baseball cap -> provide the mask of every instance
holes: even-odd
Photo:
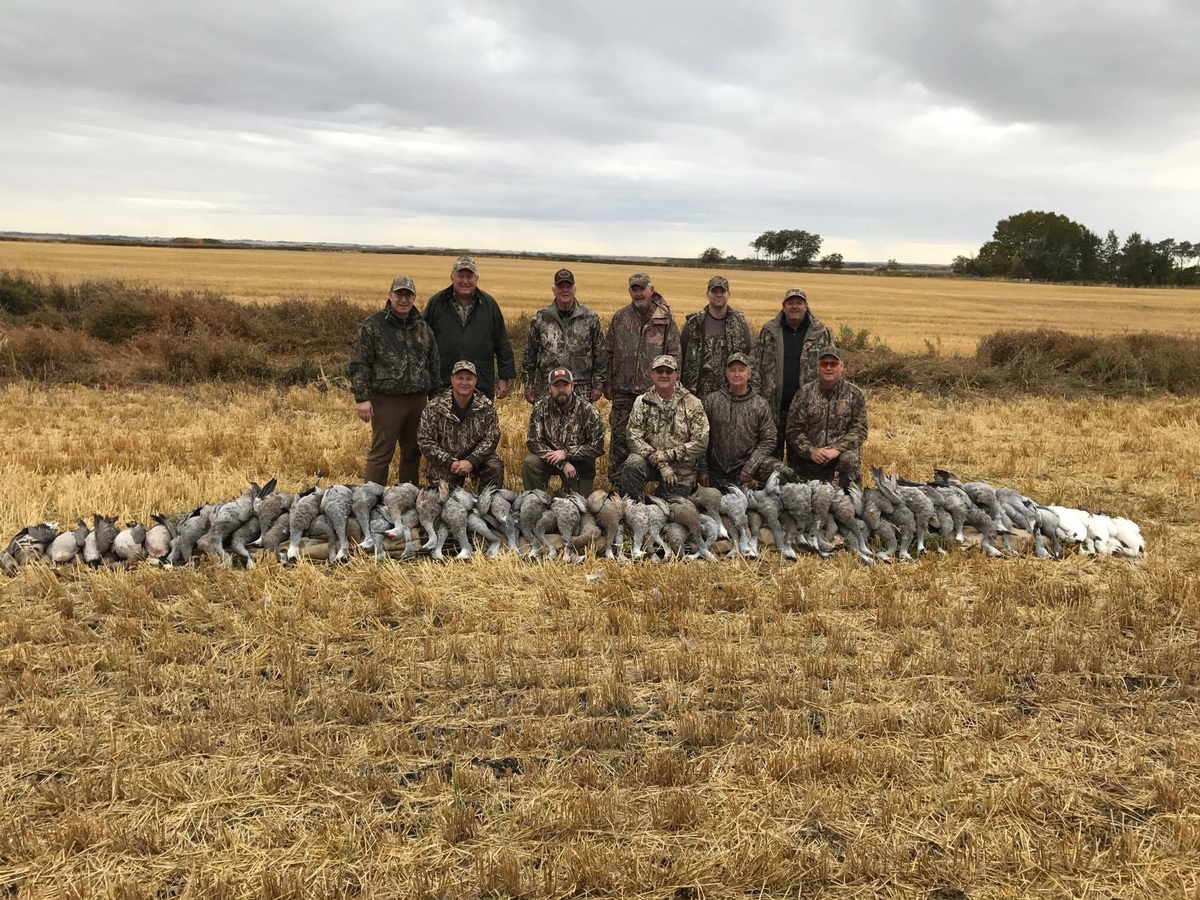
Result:
[[[391,284],[391,292],[407,291],[415,294],[415,284],[411,277],[405,275],[395,276]]]
[[[749,367],[752,365],[749,357],[747,354],[740,352],[736,352],[729,354],[726,360],[726,366],[732,365],[734,363],[741,363]]]
[[[807,301],[807,297],[806,292],[801,288],[797,287],[793,287],[786,290],[784,297],[784,301],[791,298],[796,297]]]
[[[635,286],[648,286],[651,284],[651,280],[648,274],[644,273],[636,273],[628,277],[628,282],[630,287]]]
[[[467,270],[475,274],[479,273],[475,262],[473,258],[469,256],[460,256],[453,262],[451,273],[452,275],[461,270]]]
[[[844,357],[841,351],[837,347],[831,346],[822,349],[818,358],[819,359],[832,356],[840,361],[844,361]]]
[[[478,373],[475,364],[468,360],[460,360],[454,364],[451,374],[453,375],[463,371],[468,371],[472,374],[478,377]]]
[[[727,291],[729,287],[728,281],[725,277],[717,275],[709,279],[707,288],[711,291],[716,288],[721,288]]]
[[[674,370],[678,370],[678,364],[675,358],[667,353],[654,358],[651,369],[655,369],[661,367],[668,367]]]
[[[574,285],[575,283],[575,276],[568,268],[562,268],[555,273],[553,283],[556,285],[564,281]]]
[[[573,384],[573,376],[569,369],[561,366],[550,371],[548,378],[548,383],[552,385],[558,382],[565,381]]]

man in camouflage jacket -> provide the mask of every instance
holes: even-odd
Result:
[[[596,461],[604,452],[605,433],[602,417],[594,405],[574,392],[573,375],[568,369],[561,367],[552,370],[548,376],[550,394],[537,401],[532,410],[527,433],[528,454],[523,461],[522,476],[524,490],[546,489],[552,476],[559,476],[563,490],[588,495],[593,491],[596,469]]]
[[[575,377],[575,390],[593,403],[600,399],[606,379],[607,359],[599,316],[577,301],[575,277],[569,269],[562,268],[554,276],[554,302],[534,314],[528,331],[523,363],[524,397],[530,403],[548,394],[548,375],[554,369],[560,367],[569,369]]]
[[[409,276],[398,276],[393,280],[385,308],[364,320],[360,325],[353,341],[348,372],[359,417],[372,426],[372,439],[363,480],[386,485],[391,461],[397,444],[400,448],[399,482],[417,482],[420,456],[417,440],[418,425],[429,393],[438,386],[440,375],[440,356],[433,333],[414,306],[415,284]]]
[[[726,367],[726,385],[706,396],[702,404],[709,422],[709,441],[706,455],[700,468],[699,482],[705,486],[716,486],[723,490],[733,485],[747,486],[755,481],[764,482],[772,472],[783,467],[782,462],[772,456],[776,440],[776,425],[767,401],[750,387],[751,373],[750,359],[745,353],[734,353],[729,356]]]
[[[659,355],[671,355],[678,362],[681,356],[679,332],[668,304],[654,288],[648,274],[637,273],[629,277],[630,304],[616,311],[606,334],[607,376],[605,394],[612,402],[610,421],[611,442],[608,465],[609,483],[619,483],[624,462],[629,453],[628,423],[635,399],[650,387],[652,362]]]
[[[729,307],[730,294],[727,278],[715,276],[708,281],[706,308],[687,316],[681,334],[681,369],[680,382],[696,396],[703,398],[725,386],[726,359],[733,353],[750,354],[753,346],[750,328],[743,314]]]
[[[439,395],[427,405],[421,417],[418,435],[420,451],[427,461],[426,476],[430,484],[440,481],[462,484],[467,477],[475,477],[480,489],[488,485],[503,486],[504,464],[496,452],[501,437],[496,409],[491,400],[477,388],[478,379],[474,364],[467,360],[460,360],[451,367],[451,388]]]
[[[840,351],[833,346],[823,349],[819,358],[817,379],[806,384],[794,398],[787,418],[786,433],[789,449],[789,464],[801,478],[836,481],[843,472],[853,481],[861,485],[861,448],[868,436],[868,421],[865,397],[858,387],[842,378],[844,363]]]
[[[829,330],[810,312],[805,291],[800,288],[790,288],[785,293],[781,312],[761,328],[756,343],[754,357],[759,392],[767,399],[778,426],[778,433],[774,456],[783,458],[785,425],[792,398],[806,384],[815,379],[819,352],[834,344]]]
[[[675,357],[663,354],[653,360],[652,374],[654,386],[636,398],[628,421],[630,453],[622,470],[621,489],[627,496],[641,495],[649,481],[657,481],[659,496],[688,496],[695,487],[699,466],[708,446],[709,427],[702,402],[678,383],[678,365]]]

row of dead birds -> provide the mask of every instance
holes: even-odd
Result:
[[[631,559],[713,559],[717,541],[729,542],[728,556],[758,557],[761,530],[765,528],[782,558],[797,559],[797,549],[830,556],[836,538],[863,562],[909,560],[930,549],[943,554],[947,545],[965,544],[964,528],[978,532],[981,551],[992,558],[1015,553],[1011,539],[1019,530],[1031,536],[1036,557],[1062,557],[1064,544],[1078,544],[1084,552],[1135,557],[1144,555],[1144,541],[1135,522],[1058,506],[1044,506],[1014,490],[962,480],[940,469],[929,483],[914,482],[874,469],[872,487],[771,477],[761,489],[698,487],[689,498],[625,497],[613,492],[551,494],[539,489],[519,493],[490,486],[477,494],[445,483],[422,489],[409,483],[386,487],[373,483],[321,487],[319,474],[314,485],[294,494],[278,490],[274,479],[261,486],[253,482],[233,501],[202,505],[176,520],[156,514],[150,527],[134,522],[120,529],[115,518],[95,514],[90,525],[81,519],[75,529],[60,532],[53,522],[27,527],[12,539],[0,562],[7,572],[41,558],[56,564],[126,565],[145,560],[164,566],[188,565],[199,553],[231,568],[239,558],[250,568],[261,553],[283,562],[320,554],[313,545],[323,545],[330,564],[348,559],[354,545],[380,559],[395,551],[403,558],[427,554],[442,561],[448,540],[458,548],[456,560],[472,557],[478,537],[488,558],[506,550],[529,557],[581,561],[589,548],[609,559],[624,559],[626,536],[631,537]]]

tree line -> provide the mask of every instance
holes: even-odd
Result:
[[[1001,219],[997,224],[991,240],[984,243],[974,257],[957,256],[951,267],[956,274],[980,277],[998,276],[1049,282],[1077,281],[1107,283],[1127,286],[1200,285],[1200,242],[1146,239],[1138,232],[1131,233],[1123,242],[1111,228],[1103,239],[1085,226],[1061,214],[1031,210]]]
[[[805,268],[811,266],[818,256],[823,240],[821,235],[797,229],[766,230],[748,244],[754,251],[756,260],[783,267]],[[727,257],[721,249],[714,246],[705,249],[699,256],[700,262],[706,264],[718,264],[724,261],[736,261],[736,257]],[[843,254],[831,253],[820,258],[818,265],[826,268],[839,269],[844,265]]]

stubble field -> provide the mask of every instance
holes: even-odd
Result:
[[[939,465],[1069,505],[1085,504],[1140,520],[1149,541],[1147,561],[984,559],[971,553],[865,570],[848,559],[652,566],[525,564],[514,561],[279,569],[54,573],[38,567],[0,585],[0,886],[13,896],[212,897],[784,897],[1194,897],[1200,889],[1199,549],[1200,399],[937,398],[893,390],[873,394],[867,462],[916,475]],[[299,486],[321,467],[337,480],[358,478],[368,439],[344,394],[315,386],[283,390],[211,385],[112,390],[18,382],[0,389],[0,528],[100,511],[136,519],[236,493],[250,477]],[[371,265],[340,288],[369,304],[397,267],[395,258],[328,254]],[[244,293],[220,278],[213,251],[192,251],[215,289],[263,300],[289,294],[260,272]],[[515,398],[500,405],[509,478],[520,464],[527,406]],[[626,272],[578,265],[581,289],[593,278],[615,309]],[[707,273],[684,271],[655,276],[664,293],[697,297]],[[1023,292],[1029,287],[887,280],[878,290],[961,289]],[[411,266],[425,297],[449,261],[415,257]],[[522,273],[531,307],[540,303],[553,263]],[[1146,299],[1163,317],[1137,326],[1168,330],[1174,293]],[[909,328],[934,327],[933,306],[910,301]],[[504,261],[486,261],[484,285],[503,298]],[[851,305],[879,279],[836,278]],[[176,287],[170,266],[136,276]],[[847,312],[845,321],[901,338]],[[311,254],[275,254],[301,268]],[[50,266],[68,281],[84,273]]]

